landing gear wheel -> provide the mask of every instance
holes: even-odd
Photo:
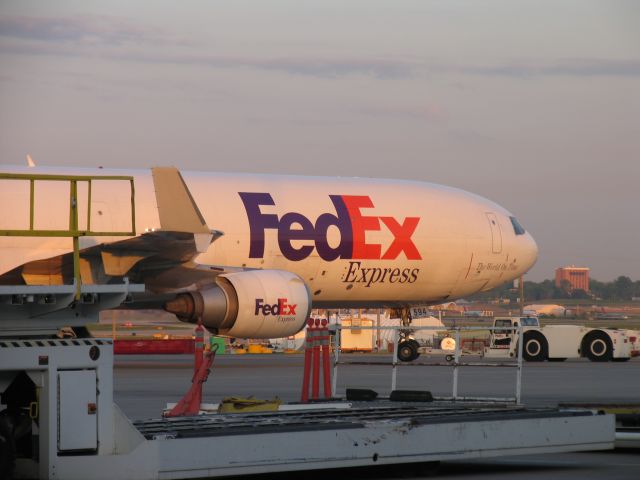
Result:
[[[420,354],[419,350],[420,346],[419,342],[414,339],[412,339],[408,341],[412,344],[414,348],[414,352],[415,352],[413,357],[412,360],[417,360],[415,359],[419,358]]]
[[[445,360],[448,362],[452,362],[454,360],[454,356],[449,354],[445,356]]]
[[[397,355],[399,360],[404,362],[408,362],[413,360],[419,356],[419,354],[417,351],[417,342],[410,340],[406,341],[399,342]]]
[[[601,331],[591,331],[585,338],[583,342],[583,351],[589,360],[596,362],[606,362],[612,360],[613,356],[613,346],[610,337],[605,333]]]
[[[534,361],[538,362],[546,360],[548,353],[548,346],[546,338],[540,332],[534,331],[524,332],[523,358],[528,361]]]

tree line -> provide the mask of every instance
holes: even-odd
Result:
[[[640,297],[640,280],[634,281],[626,276],[621,276],[610,282],[602,282],[594,279],[590,280],[590,292],[579,289],[571,289],[569,281],[564,280],[558,288],[553,280],[548,279],[540,282],[524,281],[525,300],[528,304],[538,300],[561,299],[588,299],[608,301],[630,301],[635,297]],[[519,289],[511,282],[490,291],[476,294],[469,300],[491,300],[501,298],[509,298],[515,300],[519,294]]]

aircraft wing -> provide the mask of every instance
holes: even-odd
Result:
[[[213,282],[217,274],[236,270],[220,266],[196,264],[195,257],[207,249],[197,234],[179,231],[154,231],[129,239],[92,247],[83,252],[88,263],[98,266],[90,270],[114,277],[128,276],[131,282],[144,283],[151,292],[181,291],[193,286],[200,287]],[[223,234],[218,231],[213,231],[205,237],[207,246]]]

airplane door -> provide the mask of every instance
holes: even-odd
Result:
[[[488,219],[491,230],[492,242],[492,253],[497,254],[502,253],[502,241],[501,230],[497,218],[496,214],[492,212],[487,212],[486,215]]]

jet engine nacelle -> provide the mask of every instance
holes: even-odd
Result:
[[[308,289],[302,278],[290,272],[279,270],[256,270],[217,275],[214,287],[179,294],[176,298],[165,304],[165,310],[176,315],[182,321],[196,323],[200,317],[203,324],[211,333],[243,338],[279,338],[293,335],[303,328],[311,310],[311,297]]]

